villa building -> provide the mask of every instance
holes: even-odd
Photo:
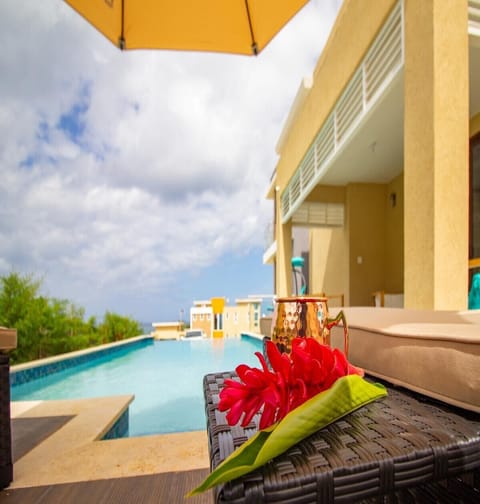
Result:
[[[264,262],[274,264],[274,292],[281,297],[292,293],[291,258],[298,254],[294,238],[296,228],[308,228],[308,293],[343,293],[346,306],[370,305],[375,291],[401,294],[405,308],[466,310],[471,275],[480,265],[480,0],[344,0],[328,40],[311,77],[303,79],[277,145],[278,160],[267,196],[274,201],[273,238],[264,255]]]
[[[152,323],[153,330],[151,334],[155,339],[162,340],[178,340],[184,331],[184,323],[181,321],[173,321],[171,322],[156,322]]]
[[[208,337],[212,337],[219,330],[218,336],[230,337],[239,336],[243,333],[260,333],[261,306],[262,298],[249,298],[243,299],[236,299],[236,305],[232,306],[221,304],[219,310],[215,310],[217,313],[217,328],[215,328],[214,322],[215,318],[212,304],[212,300],[200,301],[194,301],[194,305],[190,310],[190,327],[193,329],[200,329],[204,331]],[[214,298],[214,300],[219,299],[223,298]]]

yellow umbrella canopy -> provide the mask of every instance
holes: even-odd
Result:
[[[170,49],[189,51],[193,50],[234,53],[250,55],[259,53],[285,24],[306,4],[309,0],[64,0],[74,9],[101,32],[113,43],[122,49]]]

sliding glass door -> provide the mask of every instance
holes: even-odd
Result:
[[[470,139],[470,184],[469,239],[469,257],[470,281],[474,272],[480,271],[480,132]]]

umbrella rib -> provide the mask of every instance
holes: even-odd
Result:
[[[124,36],[124,0],[122,0],[121,3],[121,33],[119,38],[118,45],[121,50],[125,49],[126,44]]]
[[[247,15],[249,26],[251,37],[252,42],[251,46],[253,54],[256,55],[258,54],[258,48],[257,44],[255,40],[250,12],[248,1],[249,0],[245,0],[245,3]]]

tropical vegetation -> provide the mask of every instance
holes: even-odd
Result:
[[[136,320],[107,311],[99,324],[95,316],[85,317],[85,309],[67,300],[47,297],[40,293],[42,281],[30,275],[22,275],[16,272],[0,277],[0,326],[17,329],[18,344],[16,349],[10,353],[11,364],[15,364],[108,343],[139,335],[143,333],[141,324]]]

